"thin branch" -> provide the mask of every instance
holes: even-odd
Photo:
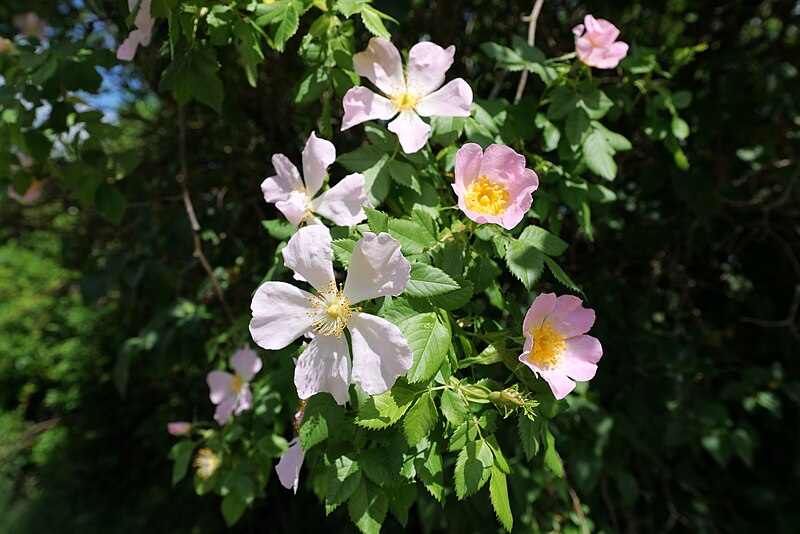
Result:
[[[188,189],[188,167],[187,146],[185,117],[183,107],[179,105],[178,110],[179,136],[179,152],[180,174],[176,176],[176,181],[181,185],[184,206],[193,234],[194,255],[200,262],[213,286],[215,293],[231,323],[235,323],[233,315],[225,299],[222,288],[215,274],[202,249],[201,230]]]
[[[529,22],[528,33],[528,37],[527,41],[530,46],[534,46],[536,31],[536,27],[538,19],[544,0],[536,0],[536,1],[529,17],[526,17]],[[527,69],[522,71],[520,80],[518,84],[514,100],[515,104],[519,102],[524,91],[529,73]]]

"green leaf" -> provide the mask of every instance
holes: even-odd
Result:
[[[351,519],[363,534],[378,534],[385,517],[388,510],[388,499],[384,491],[380,488],[362,477],[360,482],[349,499],[348,504],[349,515]]]
[[[246,503],[242,497],[236,492],[231,492],[222,499],[221,506],[221,511],[227,526],[233,526],[242,516],[246,508]]]
[[[460,289],[459,284],[451,278],[443,271],[435,267],[421,263],[415,263],[411,265],[410,279],[406,286],[404,293],[409,296],[416,297],[430,297],[447,293]]]
[[[459,289],[440,295],[434,296],[429,298],[430,302],[435,306],[447,310],[457,310],[462,308],[469,303],[474,293],[474,287],[471,281],[459,276],[455,281],[460,285]]]
[[[300,81],[294,100],[295,103],[308,103],[317,100],[327,88],[329,79],[328,75],[329,71],[323,64],[315,68],[308,70]]]
[[[438,415],[431,392],[427,392],[418,398],[414,405],[409,409],[404,418],[403,423],[403,430],[407,443],[412,446],[416,445],[424,437],[432,430],[438,419]]]
[[[368,4],[369,0],[337,0],[336,5],[337,9],[347,18],[349,18],[354,14],[359,12]]]
[[[490,498],[496,515],[499,521],[506,530],[511,533],[513,526],[513,517],[510,506],[506,476],[502,471],[493,465],[492,469],[490,483]]]
[[[365,6],[361,9],[360,14],[361,18],[367,30],[375,36],[382,37],[387,40],[391,40],[391,35],[384,25],[381,17],[381,13],[371,6]]]
[[[387,214],[369,207],[364,207],[365,214],[367,215],[367,220],[370,231],[376,234],[388,231],[388,224],[389,218]]]
[[[539,447],[539,443],[537,439],[537,424],[525,416],[519,416],[517,424],[518,432],[524,453],[528,461],[529,461],[538,454]]]
[[[441,444],[437,441],[433,441],[423,440],[418,448],[422,453],[422,457],[414,459],[414,465],[418,478],[422,481],[425,486],[427,491],[439,502],[443,502],[444,494],[444,478],[443,465],[441,453]]]
[[[417,498],[417,486],[413,483],[408,483],[394,488],[384,488],[389,499],[389,509],[404,529],[407,526],[409,510]]]
[[[563,465],[555,448],[555,439],[549,429],[545,429],[544,432],[545,443],[544,456],[544,463],[558,478],[563,477]]]
[[[617,172],[617,167],[612,156],[614,151],[601,131],[595,130],[582,142],[583,158],[588,168],[599,176],[609,180],[613,180]]]
[[[584,295],[583,291],[575,283],[557,263],[549,257],[545,256],[544,261],[556,279],[566,287],[582,295]]]
[[[262,225],[271,236],[279,241],[283,241],[287,240],[296,233],[297,227],[294,226],[287,221],[276,219],[271,220],[266,220],[262,221]]]
[[[432,246],[436,241],[436,236],[431,236],[429,232],[418,222],[405,219],[389,219],[388,230],[391,235],[401,243],[402,251],[407,254],[412,254],[421,253],[428,247]]]
[[[353,239],[345,238],[343,239],[337,239],[332,241],[332,248],[337,259],[339,261],[347,268],[349,264],[356,243]]]
[[[305,408],[302,422],[299,429],[299,435],[303,450],[306,451],[325,440],[330,436],[335,426],[339,424],[343,418],[343,407],[339,406],[328,393],[318,393],[309,399]]]
[[[169,456],[173,461],[172,480],[173,487],[184,478],[187,472],[191,461],[195,446],[194,442],[187,440],[182,440],[174,445],[170,451]]]
[[[577,107],[572,110],[567,116],[565,126],[565,131],[567,140],[572,146],[579,146],[584,134],[589,127],[589,116],[583,108]]]
[[[688,137],[690,133],[690,129],[688,124],[682,119],[676,115],[672,117],[671,125],[671,129],[673,134],[678,140],[683,141]]]
[[[111,222],[116,225],[120,224],[127,206],[126,200],[116,187],[103,183],[98,186],[95,192],[95,204],[99,213]]]
[[[457,427],[467,420],[469,413],[466,405],[460,396],[455,392],[449,389],[441,391],[440,406],[443,414],[450,424]]]
[[[505,259],[511,273],[520,280],[527,289],[531,290],[536,281],[539,279],[544,269],[543,261],[545,257],[539,250],[531,244],[525,241],[519,240],[513,240],[508,246]]]
[[[445,325],[441,323],[436,313],[423,313],[407,319],[398,325],[408,341],[413,354],[413,361],[407,377],[410,382],[420,382],[428,380],[435,375],[447,355],[451,342],[449,325]]]
[[[399,420],[410,406],[415,397],[416,389],[398,381],[390,391],[377,395],[369,396],[359,408],[355,423],[360,426],[374,430],[386,428]]]
[[[396,458],[392,456],[392,450],[383,447],[379,447],[361,451],[358,458],[359,464],[365,475],[373,482],[382,487],[392,486],[396,486],[398,481],[398,473],[392,470],[392,463]]]
[[[280,52],[284,51],[286,42],[296,33],[299,27],[299,13],[292,2],[285,10],[274,36],[273,41],[275,49]]]
[[[481,440],[468,442],[466,447],[461,450],[457,458],[455,469],[455,487],[457,496],[459,500],[475,493],[489,480],[493,463],[493,457],[490,447]]]
[[[421,185],[416,175],[414,167],[409,163],[397,160],[390,160],[387,166],[388,171],[392,179],[401,186],[411,189],[418,194],[421,194]]]
[[[362,478],[358,463],[354,458],[349,455],[343,455],[334,460],[328,470],[326,505],[328,513],[351,496],[357,487]]]
[[[567,243],[558,237],[544,229],[533,225],[528,225],[519,236],[519,240],[524,241],[544,253],[550,256],[557,256],[565,252],[568,247]]]
[[[565,87],[559,87],[552,92],[550,105],[547,110],[547,117],[552,120],[557,120],[564,119],[578,104],[579,99],[572,89]]]

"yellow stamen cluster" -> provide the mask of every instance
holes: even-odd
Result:
[[[349,319],[354,311],[361,311],[361,307],[351,307],[348,296],[344,294],[342,290],[338,288],[335,282],[331,280],[325,288],[317,295],[305,297],[311,304],[312,311],[306,313],[312,320],[310,327],[315,332],[325,336],[334,335],[338,338],[346,327]]]
[[[237,373],[234,373],[231,386],[231,391],[234,395],[238,395],[241,391],[244,385],[245,381],[243,377]]]
[[[528,361],[543,370],[548,370],[558,366],[561,360],[560,356],[566,349],[565,341],[566,337],[558,332],[553,326],[551,322],[547,321],[537,330],[533,330],[529,331],[533,338],[533,345],[528,356]]]
[[[308,188],[298,183],[292,186],[292,190],[301,192],[305,194],[305,205],[301,222],[308,222],[313,216],[312,198]]]
[[[215,473],[219,466],[220,461],[218,455],[208,448],[203,448],[198,451],[193,463],[197,473],[203,480],[210,478]]]
[[[466,192],[465,203],[467,209],[482,214],[495,215],[495,216],[504,214],[508,206],[509,193],[504,185],[490,180],[484,176],[479,179],[468,187]]]
[[[396,106],[399,111],[411,110],[415,109],[420,102],[421,98],[418,94],[406,91],[394,95],[391,99],[392,103]]]

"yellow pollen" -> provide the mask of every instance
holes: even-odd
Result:
[[[194,460],[193,464],[196,469],[198,476],[204,480],[210,478],[216,471],[220,463],[218,455],[208,448],[201,448],[198,452]]]
[[[503,184],[489,180],[484,176],[479,179],[467,188],[465,203],[468,210],[483,214],[496,215],[502,215],[507,211],[509,195],[507,189]]]
[[[533,336],[533,345],[528,356],[528,361],[543,370],[548,370],[558,366],[561,360],[560,356],[566,349],[565,336],[556,331],[551,322],[547,321],[537,330],[532,330],[528,332]]]
[[[342,290],[338,288],[335,282],[331,280],[319,294],[305,298],[310,302],[312,310],[306,313],[312,320],[310,327],[315,332],[325,336],[334,335],[338,338],[346,327],[353,312],[361,311],[361,307],[351,307],[348,296],[344,294]]]
[[[407,91],[398,94],[391,98],[392,103],[401,111],[407,110],[411,110],[415,109],[421,99],[419,95]]]
[[[235,396],[239,394],[243,386],[245,381],[243,377],[236,372],[233,376],[231,387],[232,392]]]

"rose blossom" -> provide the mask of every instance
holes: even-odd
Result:
[[[604,19],[596,19],[591,15],[586,15],[583,24],[576,25],[572,30],[576,38],[576,52],[580,60],[590,66],[603,69],[615,68],[622,59],[628,54],[628,44],[616,40],[620,33],[619,29],[612,23]]]
[[[527,313],[523,325],[523,333],[525,337],[524,352],[519,356],[519,360],[547,381],[556,399],[562,399],[576,387],[575,381],[588,381],[593,378],[597,370],[597,362],[602,358],[602,346],[596,338],[584,334],[593,326],[595,319],[595,310],[583,308],[581,299],[571,295],[557,296],[552,293],[543,293],[535,299]]]
[[[445,49],[431,42],[421,42],[412,47],[409,53],[407,72],[404,76],[400,53],[392,43],[380,37],[372,37],[366,50],[353,56],[354,69],[360,76],[368,78],[386,97],[380,95],[363,86],[352,87],[346,94],[343,101],[344,113],[341,129],[346,130],[358,124],[375,119],[389,120],[398,114],[396,119],[389,123],[388,129],[396,134],[404,151],[409,154],[416,152],[424,146],[430,133],[430,126],[419,117],[442,116],[469,117],[473,97],[471,87],[462,79],[458,78],[441,87],[444,81],[446,72],[453,63],[455,47],[451,46]]]
[[[141,0],[139,7],[134,20],[135,30],[131,31],[128,36],[120,45],[117,51],[117,59],[124,61],[131,61],[134,57],[139,46],[148,46],[151,40],[154,21],[150,13],[151,0]],[[129,10],[132,14],[139,0],[128,0]]]
[[[303,172],[302,179],[296,167],[282,154],[273,155],[272,162],[277,174],[264,180],[260,187],[267,203],[274,203],[292,225],[298,226],[303,222],[310,224],[322,224],[314,214],[319,214],[331,220],[337,225],[352,227],[367,218],[362,207],[368,203],[364,187],[365,179],[362,174],[350,174],[335,185],[315,198],[316,193],[322,188],[327,168],[336,158],[336,149],[330,141],[319,139],[313,131],[308,139],[302,154]]]
[[[331,234],[326,226],[313,225],[304,227],[294,234],[283,251],[284,265],[295,272],[295,279],[307,281],[317,292],[316,296],[284,282],[267,282],[259,287],[252,301],[251,335],[258,345],[269,350],[280,350],[302,335],[312,336],[312,340],[298,359],[294,379],[299,398],[306,399],[319,392],[329,392],[339,404],[347,403],[350,384],[354,382],[370,395],[382,394],[393,386],[397,378],[406,374],[412,364],[412,354],[407,340],[398,327],[382,318],[364,313],[355,304],[369,299],[402,293],[410,277],[410,263],[401,255],[399,242],[388,234],[365,232],[363,238],[356,243],[350,260],[347,278],[342,289],[335,282],[332,261]],[[352,343],[352,363],[347,339],[341,334],[346,327],[350,331]]]
[[[167,430],[170,435],[175,436],[181,436],[186,435],[190,432],[192,428],[192,424],[185,421],[167,422]]]
[[[231,365],[235,371],[234,374],[222,371],[210,371],[207,376],[207,383],[209,387],[211,402],[217,406],[214,417],[218,424],[223,425],[227,421],[231,414],[239,415],[244,411],[252,408],[252,393],[248,384],[262,367],[262,362],[253,349],[243,348],[234,353],[231,359]]]
[[[494,144],[489,146],[484,154],[478,144],[468,143],[457,151],[455,166],[455,182],[452,186],[458,197],[458,206],[470,219],[478,223],[492,223],[500,225],[507,229],[512,229],[519,223],[532,204],[532,192],[538,188],[538,178],[535,172],[525,167],[525,158],[508,147]]]

